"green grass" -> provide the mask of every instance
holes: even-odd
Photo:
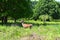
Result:
[[[31,20],[25,20],[25,22],[27,22],[37,24],[43,24],[45,22],[38,20],[37,21]],[[60,22],[51,21],[51,22],[46,21],[46,24],[60,24]]]
[[[55,40],[56,37],[60,37],[60,24],[56,25],[45,25],[47,26],[42,25],[36,26],[38,25],[33,25],[32,29],[26,28],[26,29],[22,27],[16,26],[7,26],[3,25],[2,27],[0,24],[0,40],[20,40],[21,37],[31,35],[29,34],[36,33],[38,35],[46,35],[48,37],[44,40]],[[39,23],[37,24],[41,23],[39,21],[35,21],[31,20],[33,21],[27,21],[25,22],[30,22],[31,24],[31,22],[36,24]]]
[[[33,26],[32,29],[27,28],[27,29],[21,27],[15,26],[17,27],[10,26],[12,27],[7,26],[9,27],[4,26],[0,26],[0,40],[20,40],[21,37],[26,36],[27,36],[33,33],[33,32],[39,35],[46,35],[48,37],[46,39],[50,40],[54,40],[56,36],[57,37],[60,37],[60,25],[50,25],[44,26],[42,25],[38,27],[37,26]]]

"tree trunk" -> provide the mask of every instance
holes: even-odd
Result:
[[[44,15],[43,25],[46,25],[46,19]]]
[[[2,26],[4,22],[3,20],[3,17],[1,17],[2,22]]]
[[[16,23],[16,19],[14,19],[15,24]]]
[[[7,22],[7,16],[4,16],[4,24],[8,23]]]

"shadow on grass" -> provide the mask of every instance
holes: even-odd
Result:
[[[14,23],[9,23],[9,22],[5,24],[3,23],[4,24],[0,23],[0,25],[4,26],[4,25],[8,27],[9,25],[9,27],[12,26],[17,26],[22,27],[21,23],[18,22]]]
[[[14,23],[9,23],[9,22],[5,24],[4,23],[2,24],[0,21],[0,25],[5,26],[3,25],[7,26],[11,27],[9,26],[17,26],[22,27],[22,24],[18,22]],[[33,26],[40,26],[40,24],[33,23],[29,23],[25,22],[27,24],[33,24]]]
[[[9,22],[5,24],[2,24],[0,21],[0,25],[4,26],[5,25],[10,27],[11,26],[17,26],[22,27],[21,23],[18,22],[14,23],[9,23]],[[44,23],[44,24],[33,23],[29,22],[31,23],[27,22],[24,22],[27,24],[33,24],[33,26],[35,26],[39,27],[41,25],[45,26],[50,25],[59,25],[57,24],[48,24]]]

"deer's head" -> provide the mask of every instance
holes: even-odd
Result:
[[[24,20],[21,20],[20,23],[24,23]]]

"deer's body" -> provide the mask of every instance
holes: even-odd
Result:
[[[21,22],[23,27],[26,28],[31,28],[32,26],[32,24],[25,24],[23,20],[22,22]]]

